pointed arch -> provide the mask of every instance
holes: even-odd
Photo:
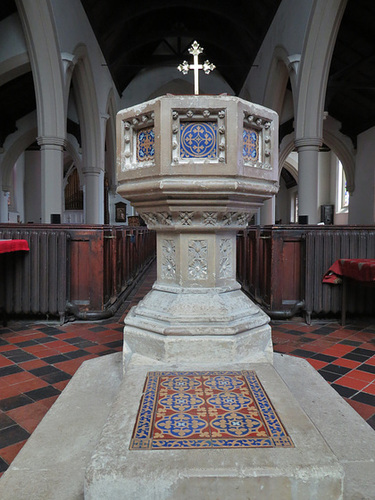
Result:
[[[25,1],[15,0],[24,30],[34,81],[37,105],[38,131],[38,136],[65,138],[65,124],[66,120],[64,102],[63,70],[52,7],[51,0],[29,0]]]
[[[348,0],[315,0],[306,35],[301,61],[298,72],[298,81],[297,110],[295,123],[296,139],[313,138],[322,139],[324,103],[329,70],[336,39],[341,20]]]

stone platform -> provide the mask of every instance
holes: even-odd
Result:
[[[294,448],[225,449],[195,450],[128,450],[147,372],[154,371],[191,369],[187,366],[148,365],[145,358],[134,356],[121,382],[121,352],[84,363],[50,411],[43,420],[0,481],[0,499],[5,500],[76,500],[84,498],[116,499],[133,498],[157,499],[176,498],[251,498],[324,499],[343,498],[347,500],[372,499],[375,488],[375,465],[374,460],[375,434],[365,421],[352,409],[306,361],[298,358],[274,354],[274,365],[262,364],[209,367],[221,370],[255,370],[265,390],[294,444]],[[205,370],[203,366],[194,366],[194,369]]]

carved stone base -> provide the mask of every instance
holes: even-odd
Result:
[[[269,319],[238,287],[230,289],[221,288],[201,289],[187,289],[155,284],[153,289],[138,305],[131,309],[125,320],[124,337],[124,357],[125,365],[134,353],[164,362],[240,362],[244,361],[255,362],[272,362],[272,353],[271,329],[268,324]]]

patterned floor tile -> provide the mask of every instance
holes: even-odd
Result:
[[[254,371],[218,371],[216,372],[151,372],[147,374],[144,390],[130,446],[131,449],[142,450],[219,448],[246,448],[293,447],[293,442],[286,432]]]

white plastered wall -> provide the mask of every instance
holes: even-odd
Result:
[[[350,197],[349,224],[369,224],[371,225],[375,223],[375,195],[374,191],[375,181],[375,126],[358,136],[355,175],[355,189]]]

